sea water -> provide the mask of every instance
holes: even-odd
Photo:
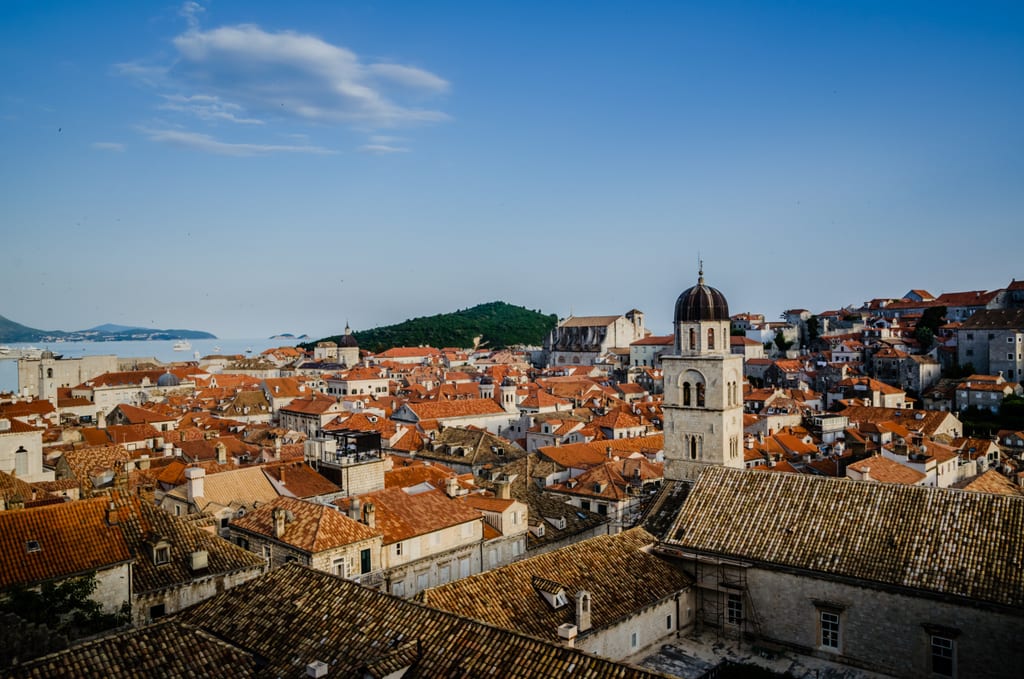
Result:
[[[8,343],[4,345],[13,349],[32,347],[49,351],[67,358],[113,354],[121,358],[155,359],[165,363],[196,360],[195,355],[203,356],[219,354],[257,356],[265,349],[284,346],[293,346],[297,342],[287,339],[211,339],[189,340],[192,349],[178,352],[173,348],[177,340],[131,341],[96,341],[40,343]],[[17,360],[0,360],[0,392],[10,392],[18,389]]]

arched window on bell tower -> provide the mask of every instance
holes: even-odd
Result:
[[[688,382],[683,382],[683,406],[692,406],[691,393],[691,384]]]
[[[696,351],[697,347],[697,334],[695,328],[689,328],[689,351]]]
[[[714,329],[710,327],[707,332],[707,350],[714,350],[715,346]]]
[[[705,407],[705,386],[702,382],[696,384],[696,403],[697,407]]]
[[[698,456],[698,442],[696,436],[691,436],[689,443],[689,452],[691,460],[696,460]]]

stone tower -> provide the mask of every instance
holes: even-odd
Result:
[[[727,301],[720,291],[705,284],[701,265],[697,284],[683,292],[677,299],[674,316],[674,356],[662,356],[665,389],[664,398],[665,478],[671,480],[692,481],[706,465],[720,465],[740,469],[744,466],[741,442],[743,433],[742,356],[732,354],[730,348],[730,321]]]

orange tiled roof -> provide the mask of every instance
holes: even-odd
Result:
[[[375,504],[376,527],[383,532],[385,545],[404,540],[416,536],[428,534],[441,529],[481,519],[481,514],[472,508],[454,500],[438,490],[410,494],[400,488],[388,488],[359,496],[364,508],[367,503]],[[340,506],[347,509],[350,499],[334,501]]]
[[[850,464],[848,468],[861,473],[867,473],[870,480],[886,483],[895,483],[909,485],[915,485],[927,477],[924,473],[879,455],[875,456]]]
[[[539,449],[537,453],[547,458],[566,468],[573,467],[578,468],[594,466],[602,463],[608,459],[607,451],[610,447],[613,455],[626,456],[635,452],[655,452],[664,449],[664,438],[663,433],[651,436],[597,441],[589,443],[580,443],[561,446],[547,446]]]
[[[0,587],[41,582],[77,575],[127,562],[133,558],[119,526],[108,524],[106,518],[107,498],[97,498],[0,513]]]
[[[249,512],[244,516],[233,520],[230,526],[244,531],[276,539],[310,554],[314,554],[338,547],[371,539],[382,533],[350,518],[334,507],[286,497],[280,497]],[[278,507],[291,513],[291,518],[286,523],[283,535],[279,538],[275,538],[273,512]]]
[[[420,420],[491,415],[501,414],[505,412],[496,402],[490,399],[482,399],[481,398],[449,401],[411,403],[407,406],[417,415]]]

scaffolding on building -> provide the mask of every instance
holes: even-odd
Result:
[[[702,632],[709,626],[713,627],[718,638],[753,641],[760,637],[761,627],[755,604],[748,587],[747,578],[748,564],[718,559],[696,558],[695,563],[695,576],[698,600],[695,631]]]

